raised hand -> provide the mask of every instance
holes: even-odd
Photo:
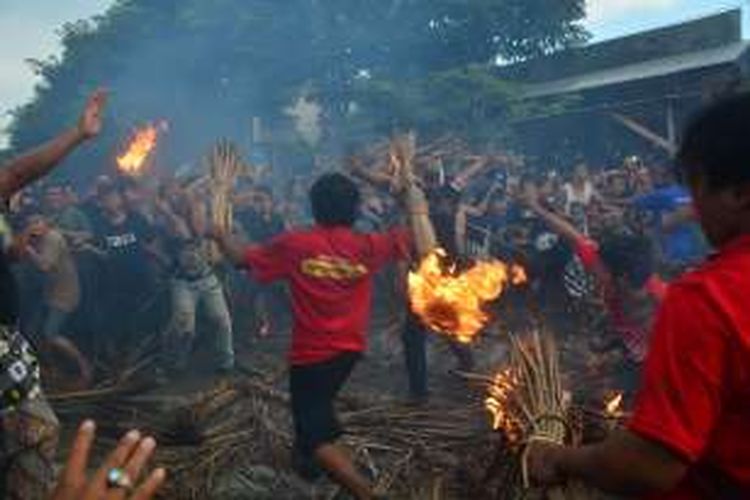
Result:
[[[235,144],[227,140],[222,140],[217,143],[209,154],[207,160],[212,179],[216,182],[231,182],[245,169],[245,165]]]
[[[107,92],[103,89],[98,89],[88,99],[78,123],[78,129],[84,138],[91,138],[96,136],[101,132],[103,121],[103,113],[106,106],[107,98]]]

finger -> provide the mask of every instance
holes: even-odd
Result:
[[[101,467],[97,470],[91,483],[93,488],[101,488],[106,485],[107,475],[112,468],[119,468],[124,465],[140,441],[141,437],[139,431],[133,430],[126,434],[120,441],[118,445],[109,455]]]
[[[65,484],[72,485],[84,479],[88,464],[88,460],[90,452],[95,436],[95,423],[91,420],[86,420],[79,428],[71,448],[70,454],[64,470],[63,481]]]
[[[134,483],[138,481],[145,466],[152,456],[157,446],[156,442],[153,438],[149,437],[140,442],[137,448],[130,458],[125,466],[125,469],[128,475]]]
[[[131,498],[131,500],[149,500],[153,498],[156,493],[163,485],[166,479],[166,473],[165,469],[160,468],[151,473],[147,480],[141,485]]]
[[[98,111],[101,110],[106,103],[108,95],[106,89],[100,88],[94,91],[91,95],[89,101],[89,105],[90,109]]]

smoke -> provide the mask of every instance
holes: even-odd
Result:
[[[313,147],[318,146],[323,134],[320,121],[322,110],[320,106],[314,101],[306,97],[300,97],[293,106],[288,107],[286,112],[294,121],[296,130],[308,146]]]

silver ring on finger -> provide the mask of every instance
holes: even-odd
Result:
[[[131,477],[124,469],[118,468],[111,468],[107,474],[107,487],[114,489],[122,489],[126,491],[132,490],[133,486],[133,482]]]

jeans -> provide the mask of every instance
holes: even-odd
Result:
[[[425,399],[429,396],[428,381],[427,356],[427,342],[429,331],[412,312],[408,312],[406,325],[402,338],[409,385],[409,394],[411,398],[419,400]],[[457,361],[457,370],[471,373],[474,367],[474,360],[471,347],[451,340],[449,346]]]
[[[231,316],[227,304],[222,285],[216,276],[212,274],[207,277],[191,281],[179,279],[172,280],[171,285],[172,309],[172,320],[168,331],[165,351],[172,357],[171,361],[176,369],[180,370],[186,368],[192,351],[196,327],[196,315],[199,309],[203,311],[212,325],[214,334],[213,341],[215,355],[219,370],[231,370],[234,366],[234,354]]]

